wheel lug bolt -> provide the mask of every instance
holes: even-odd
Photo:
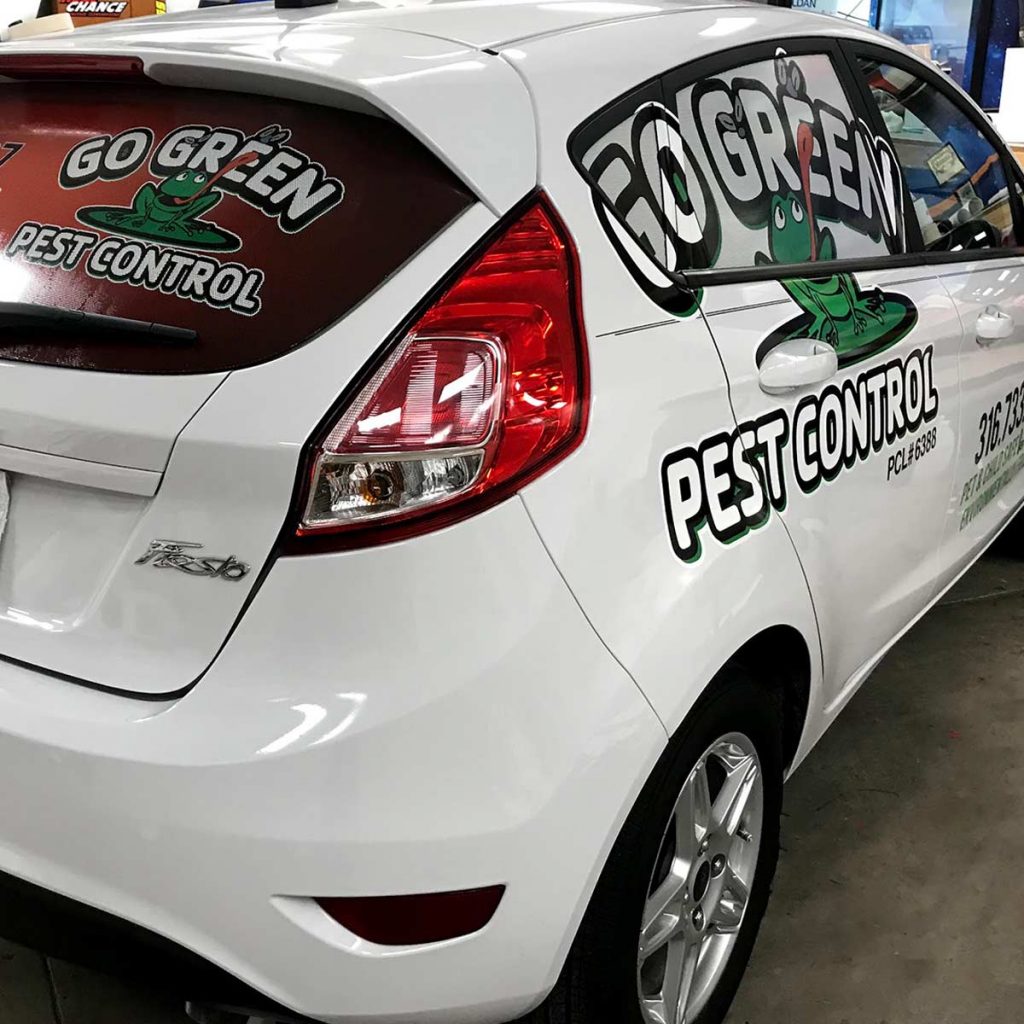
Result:
[[[704,915],[702,909],[699,907],[694,910],[692,917],[692,921],[694,926],[698,931],[703,929],[704,925]]]
[[[702,854],[706,853],[709,847],[709,839],[705,837],[702,841],[699,848],[699,853]]]
[[[716,876],[720,875],[724,869],[726,864],[726,858],[721,854],[714,856],[711,867],[713,874]]]

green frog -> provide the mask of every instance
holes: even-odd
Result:
[[[212,174],[202,169],[183,169],[157,183],[147,182],[135,193],[131,205],[126,207],[104,206],[85,207],[78,210],[77,217],[82,223],[142,239],[180,244],[192,249],[235,251],[242,247],[240,238],[226,229],[201,217],[221,201],[224,192],[214,186],[221,177],[237,167],[255,160],[255,154],[246,152]]]
[[[865,333],[870,320],[880,324],[885,320],[885,299],[881,292],[861,293],[851,274],[836,273],[826,276],[783,280],[781,284],[788,294],[812,319],[807,335],[841,348],[851,329],[855,337]],[[802,263],[834,260],[837,254],[834,239],[828,228],[819,231],[813,216],[801,198],[792,192],[772,198],[768,240],[770,254],[756,253],[757,265]]]
[[[209,226],[197,219],[220,202],[223,193],[216,190],[208,190],[211,175],[199,170],[184,170],[173,176],[167,178],[158,185],[148,182],[141,187],[133,199],[132,213],[124,217],[123,227],[154,234],[160,232],[191,235],[207,230]]]

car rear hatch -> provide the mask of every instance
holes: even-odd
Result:
[[[5,114],[0,149],[0,465],[11,496],[0,546],[0,656],[100,686],[148,696],[178,693],[198,679],[228,637],[270,557],[289,512],[303,443],[352,378],[466,248],[533,182],[535,163],[529,101],[515,75],[497,58],[474,54],[477,89],[471,101],[458,95],[467,76],[435,89],[436,114],[426,113],[413,72],[442,74],[468,52],[443,41],[377,30],[293,39],[278,21],[247,22],[248,55],[221,56],[204,46],[202,28],[175,34],[170,16],[147,31],[82,33],[65,43],[6,48],[0,58],[0,100]],[[469,155],[463,134],[487,92],[515,116],[506,136],[522,148],[495,181],[488,162]],[[361,72],[372,66],[376,85]]]

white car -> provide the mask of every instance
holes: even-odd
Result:
[[[709,1024],[723,1019],[755,940],[777,860],[782,785],[891,645],[982,552],[1024,499],[1024,177],[982,113],[930,65],[873,33],[826,18],[752,5],[688,1],[341,3],[290,9],[284,1],[127,23],[0,47],[0,300],[0,462],[5,529],[0,554],[1,931],[65,954],[83,921],[89,959],[122,949],[122,934],[189,961],[198,1018],[223,1005],[337,1023]]]

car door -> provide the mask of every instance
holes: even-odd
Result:
[[[977,555],[1024,499],[1024,367],[1024,258],[1020,245],[1020,170],[981,113],[943,77],[910,57],[881,48],[857,48],[856,60],[903,171],[914,214],[911,224],[945,289],[954,300],[965,331],[958,360],[961,385],[961,439],[941,558],[941,582],[949,581]]]
[[[888,142],[870,127],[863,98],[837,44],[821,39],[748,47],[667,78],[667,103],[677,111],[687,157],[687,184],[705,239],[705,268],[687,274],[726,369],[737,429],[793,542],[811,588],[822,644],[828,702],[836,707],[890,640],[926,606],[936,586],[939,555],[956,458],[959,420],[958,365],[962,328],[953,300],[921,255],[907,251],[906,202],[898,163]],[[757,517],[745,518],[743,504],[720,500],[707,511],[707,533],[723,544],[761,526]],[[723,468],[710,493],[744,492],[745,481]]]

